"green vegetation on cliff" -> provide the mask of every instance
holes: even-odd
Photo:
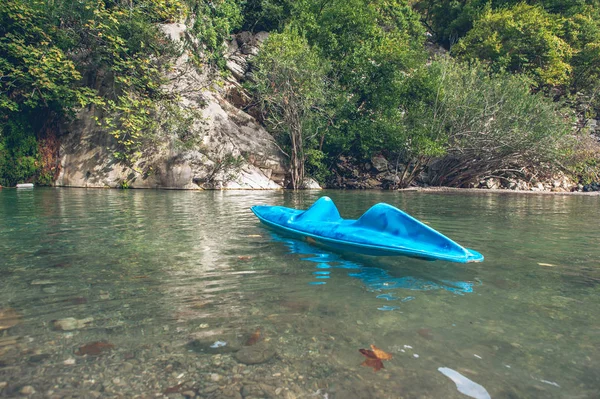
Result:
[[[389,159],[398,186],[409,186],[435,159],[436,167],[430,183],[459,186],[514,168],[535,170],[561,168],[579,177],[583,183],[598,178],[598,144],[582,131],[580,136],[572,136],[573,115],[584,121],[598,116],[600,84],[600,5],[598,0],[460,0],[327,0],[110,0],[6,0],[0,4],[0,185],[12,185],[23,180],[50,184],[58,170],[58,128],[82,107],[94,107],[99,123],[114,137],[117,161],[132,163],[157,139],[157,132],[165,126],[165,109],[175,113],[174,118],[187,119],[170,108],[177,95],[163,89],[167,70],[182,49],[175,46],[159,28],[159,23],[184,22],[191,28],[194,65],[218,77],[224,70],[223,44],[230,34],[240,30],[272,32],[254,63],[254,81],[247,86],[262,106],[263,120],[290,157],[294,188],[302,185],[304,171],[324,182],[333,179],[332,171],[341,156],[360,164],[379,154]],[[434,57],[428,50],[437,43],[450,51],[450,55]]]

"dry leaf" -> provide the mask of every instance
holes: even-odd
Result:
[[[370,345],[371,350],[365,349],[359,349],[359,352],[364,355],[367,359],[360,365],[364,366],[371,367],[375,370],[373,371],[378,371],[383,368],[384,368],[382,360],[388,360],[392,359],[392,355],[378,348],[374,345]]]
[[[252,257],[250,256],[238,256],[238,259],[241,260],[247,261],[248,260],[252,259]]]
[[[373,352],[378,359],[384,360],[388,360],[392,359],[392,355],[378,348],[374,345],[371,345],[371,348]]]
[[[257,329],[248,339],[245,344],[245,346],[251,346],[257,343],[261,338],[261,333],[260,329]]]
[[[384,368],[382,361],[378,358],[377,357],[373,351],[366,349],[359,349],[360,353],[367,357],[361,364],[363,366],[371,367],[375,370],[373,371],[378,371],[382,368]]]
[[[555,265],[547,263],[538,263],[539,266],[550,267],[554,267]]]
[[[380,359],[374,359],[368,358],[362,363],[360,364],[363,366],[372,367],[374,370],[376,372],[385,367]]]
[[[74,353],[79,356],[87,355],[94,356],[98,356],[104,352],[112,350],[114,347],[114,345],[108,342],[102,341],[98,341],[96,342],[92,342],[80,347]]]
[[[6,330],[17,325],[20,321],[21,315],[11,308],[7,308],[3,309],[0,309],[0,331]]]

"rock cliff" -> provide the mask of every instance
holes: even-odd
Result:
[[[191,65],[189,52],[201,49],[184,48],[169,76],[170,83],[164,89],[178,94],[178,106],[197,111],[202,116],[193,122],[193,129],[198,132],[197,144],[189,148],[181,148],[172,137],[165,134],[153,148],[147,150],[133,166],[126,166],[113,157],[114,139],[99,127],[94,119],[98,112],[93,108],[82,110],[74,122],[64,128],[60,140],[60,173],[56,182],[56,186],[85,187],[110,187],[196,189],[279,189],[284,187],[287,171],[283,155],[275,144],[273,137],[250,115],[236,107],[232,102],[243,93],[237,80],[244,80],[249,72],[247,58],[257,52],[256,46],[265,38],[263,34],[251,35],[245,32],[246,37],[240,46],[235,39],[229,47],[227,63],[235,79],[230,78],[222,87],[217,88],[208,75],[204,75]],[[174,41],[190,40],[185,25],[175,23],[161,26],[165,33]]]

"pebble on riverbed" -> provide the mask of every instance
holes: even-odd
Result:
[[[52,323],[53,328],[58,331],[70,331],[84,328],[94,321],[93,317],[89,317],[84,319],[77,319],[70,317],[63,319],[57,320],[53,320]]]

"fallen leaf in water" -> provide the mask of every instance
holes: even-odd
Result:
[[[245,344],[245,346],[251,346],[257,343],[261,338],[261,333],[260,329],[257,329],[248,339]]]
[[[248,260],[252,259],[252,257],[250,256],[238,256],[238,259],[241,260],[247,261]]]
[[[102,341],[95,342],[89,343],[78,348],[74,353],[79,356],[89,355],[92,356],[97,356],[105,352],[112,350],[114,347],[114,345],[108,342]]]
[[[183,383],[181,383],[174,386],[167,388],[164,392],[165,396],[166,395],[173,393],[180,393],[183,387]]]
[[[429,340],[433,339],[433,335],[430,329],[428,328],[422,328],[417,331],[417,332],[420,336],[424,338]]]
[[[365,360],[361,365],[373,368],[375,372],[379,371],[380,369],[384,368],[383,361],[382,363],[381,359],[377,359],[367,358],[369,359],[365,359]]]
[[[383,368],[384,368],[382,360],[388,360],[392,359],[392,355],[378,348],[374,345],[371,345],[371,350],[365,349],[359,349],[359,352],[364,355],[367,359],[360,365],[364,366],[371,367],[375,370],[373,371],[378,371]]]
[[[21,315],[11,308],[7,308],[3,309],[0,309],[0,331],[6,330],[17,325],[20,321]]]
[[[371,367],[375,370],[373,371],[378,371],[382,368],[384,368],[382,361],[378,358],[377,357],[373,351],[366,349],[359,349],[360,353],[367,357],[361,364],[363,366]]]
[[[392,355],[378,348],[374,345],[370,345],[372,351],[378,359],[384,360],[388,360],[392,359]]]
[[[539,266],[550,267],[554,267],[555,265],[547,263],[538,263]]]

